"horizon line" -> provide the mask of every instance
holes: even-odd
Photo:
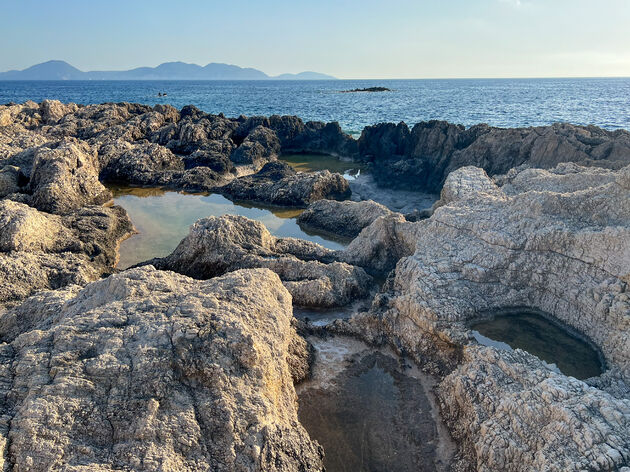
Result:
[[[630,79],[630,75],[620,75],[618,76],[611,75],[607,76],[515,76],[495,77],[483,76],[477,77],[473,76],[465,77],[426,77],[404,78],[377,78],[373,77],[367,78],[347,78],[337,77],[329,79],[312,79],[300,80],[304,82],[326,82],[376,80],[390,81],[394,80],[399,81],[428,80],[539,80],[562,79]],[[279,76],[269,76],[269,78],[251,79],[198,79],[200,78],[187,79],[183,78],[179,79],[101,79],[4,79],[0,78],[0,82],[115,82],[132,81],[137,82],[160,81],[165,82],[169,81],[173,82],[178,81],[203,82],[228,82],[233,81],[248,82],[259,82],[273,81],[280,82],[284,81],[291,82],[295,82],[295,80],[288,79],[284,80],[276,78]],[[281,75],[287,74],[296,75],[300,73],[282,73]],[[16,71],[13,69],[5,72],[11,72]],[[109,71],[96,71],[99,72],[111,72]]]

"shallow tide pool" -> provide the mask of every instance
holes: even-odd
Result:
[[[347,180],[351,181],[355,179],[367,170],[367,166],[359,162],[337,158],[333,156],[321,154],[285,154],[279,157],[297,171],[302,172],[309,172],[325,170],[342,174]]]
[[[454,448],[430,392],[434,381],[416,368],[403,367],[396,356],[386,351],[377,351],[353,339],[333,336],[325,339],[312,337],[308,339],[314,347],[316,360],[311,378],[297,387],[300,421],[312,437],[323,446],[325,453],[324,464],[329,472],[398,472],[442,471],[449,470]]]
[[[123,269],[155,257],[164,257],[171,253],[187,234],[190,226],[199,219],[210,216],[221,216],[226,214],[241,215],[262,222],[273,235],[279,237],[295,237],[315,242],[331,249],[341,249],[345,248],[343,240],[337,241],[304,231],[297,225],[296,218],[302,210],[279,208],[266,208],[244,203],[235,203],[218,194],[190,194],[153,188],[109,187],[114,195],[114,204],[122,206],[128,213],[138,233],[121,242],[118,268]]]
[[[572,332],[570,328],[562,326],[559,322],[552,321],[547,317],[532,310],[522,309],[514,309],[498,313],[492,318],[474,322],[470,326],[477,341],[481,344],[501,349],[522,349],[534,355],[546,363],[551,369],[579,379],[583,379],[600,375],[604,369],[603,357],[591,344]]]

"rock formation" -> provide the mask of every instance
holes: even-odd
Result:
[[[334,261],[334,252],[312,242],[290,238],[275,238],[261,223],[241,216],[227,215],[220,217],[209,217],[198,221],[191,227],[189,235],[183,239],[173,253],[164,258],[147,261],[159,269],[171,270],[200,279],[211,278],[236,269],[259,267],[267,268],[277,273],[293,297],[296,306],[325,308],[346,305],[366,295],[370,287],[370,277],[360,268]]]
[[[341,175],[332,173],[326,170],[312,173],[298,173],[285,163],[279,162],[273,162],[265,165],[260,171],[255,174],[238,178],[221,188],[220,192],[236,200],[248,200],[261,202],[274,205],[304,207],[317,200],[326,198],[341,200],[350,197],[350,190],[347,182]]]
[[[239,271],[208,281],[197,281],[183,276],[146,267],[130,270],[84,287],[40,293],[0,318],[0,451],[0,465],[7,469],[41,471],[60,469],[103,471],[119,470],[244,471],[322,471],[322,449],[309,438],[297,419],[297,405],[290,366],[307,356],[292,326],[291,297],[273,272],[263,269]]]
[[[359,202],[347,201],[317,200],[309,205],[306,210],[299,215],[297,219],[299,226],[325,232],[342,237],[354,238],[366,227],[379,217],[394,214],[388,208],[371,200]]]
[[[370,164],[378,184],[437,193],[450,172],[464,166],[473,165],[483,168],[490,175],[505,174],[512,168],[525,164],[531,167],[551,168],[562,162],[573,162],[583,165],[617,168],[630,164],[630,133],[622,130],[611,132],[592,126],[579,126],[562,123],[541,127],[506,129],[477,125],[469,128],[440,121],[420,122],[411,129],[404,123],[383,123],[366,127],[358,141],[344,133],[338,123],[304,122],[296,116],[247,117],[232,118],[204,113],[193,106],[186,106],[180,111],[168,105],[150,106],[124,103],[81,106],[46,100],[40,104],[29,102],[19,105],[0,106],[0,160],[13,159],[6,163],[22,168],[21,162],[27,165],[31,155],[27,150],[36,146],[70,137],[85,141],[97,151],[105,178],[119,178],[128,183],[144,185],[163,185],[178,189],[186,187],[219,192],[223,185],[237,176],[256,171],[282,153],[319,153],[358,160]],[[187,175],[184,169],[207,168]],[[122,159],[119,171],[115,163],[117,157]],[[106,168],[110,158],[114,158],[112,166]]]
[[[388,343],[400,356],[403,369],[408,357],[437,378],[436,393],[442,415],[460,448],[458,470],[624,470],[630,462],[630,133],[564,124],[525,129],[502,129],[481,125],[469,128],[433,121],[409,128],[403,123],[368,126],[358,141],[343,133],[337,123],[306,122],[289,116],[227,118],[195,109],[121,103],[84,106],[49,101],[0,106],[0,457],[6,470],[322,470],[322,451],[298,422],[293,384],[309,376],[310,350],[293,326],[291,307],[326,308],[346,306],[370,294],[374,276],[387,279],[367,311],[324,327],[298,322],[304,331],[352,334],[374,344]],[[344,251],[331,251],[308,241],[273,237],[262,224],[235,215],[200,219],[172,254],[119,274],[115,269],[118,243],[134,230],[123,208],[102,206],[111,196],[100,181],[220,193],[232,198],[308,208],[299,219],[302,225],[354,239]],[[553,371],[530,353],[478,346],[468,323],[490,311],[521,306],[540,310],[589,339],[605,356],[607,372],[582,382]],[[276,159],[284,152],[316,152],[363,160],[380,184],[432,191],[442,188],[440,200],[428,211],[403,216],[374,202],[338,202],[351,196],[347,180],[331,172],[298,173]]]
[[[132,225],[125,211],[117,206],[107,208],[91,206],[85,207],[63,216],[59,216],[41,212],[22,203],[0,199],[0,304],[22,299],[37,290],[58,288],[70,284],[84,285],[113,270],[117,260],[118,243],[132,232]]]
[[[393,217],[381,217],[364,230],[347,250],[359,254],[383,242],[405,239],[408,255],[400,260],[369,312],[353,318],[347,327],[332,327],[356,333],[371,341],[384,341],[423,364],[427,369],[446,376],[437,388],[444,415],[473,470],[616,470],[630,462],[630,388],[630,339],[626,333],[630,322],[630,167],[614,171],[563,164],[551,170],[517,169],[492,181],[480,168],[464,167],[450,174],[431,218],[416,223],[389,221]],[[540,360],[523,351],[504,351],[476,346],[466,322],[494,310],[520,306],[536,308],[567,324],[598,345],[607,360],[608,372],[585,383],[550,371]]]
[[[398,124],[384,123],[366,127],[358,141],[360,159],[373,164],[375,177],[383,186],[396,186],[427,191],[439,191],[449,173],[461,167],[473,165],[483,168],[489,175],[504,174],[512,168],[525,164],[540,168],[551,168],[562,162],[574,162],[582,165],[617,168],[630,164],[630,132],[625,130],[609,131],[593,126],[580,126],[563,123],[540,127],[506,129],[492,127],[483,124],[467,128],[441,121],[430,121],[416,124],[411,130],[405,123]]]

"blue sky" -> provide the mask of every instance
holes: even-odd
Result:
[[[630,76],[630,0],[390,0],[386,1],[312,0],[207,1],[117,0],[0,0],[3,22],[0,32],[0,70],[19,69],[51,59],[63,59],[83,70],[104,70],[125,69],[177,60],[205,65],[209,62],[223,62],[258,68],[270,74],[314,70],[345,78],[521,77]]]

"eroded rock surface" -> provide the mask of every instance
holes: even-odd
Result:
[[[37,290],[58,288],[70,284],[83,285],[113,270],[117,260],[118,243],[132,232],[132,225],[124,209],[115,206],[108,208],[92,206],[85,207],[63,216],[53,215],[39,211],[22,203],[6,200],[0,200],[0,304],[22,299]]]
[[[265,267],[277,273],[291,294],[295,305],[306,307],[331,307],[345,305],[369,293],[370,278],[363,269],[344,263],[334,261],[334,252],[312,242],[291,238],[275,238],[261,223],[241,216],[226,215],[221,217],[209,217],[198,221],[191,227],[189,235],[183,239],[173,253],[165,258],[155,259],[148,262],[158,268],[171,270],[200,279],[210,278],[235,269],[258,267]]]
[[[386,123],[365,127],[358,142],[360,158],[365,161],[374,163],[375,177],[382,185],[408,187],[429,191],[439,191],[449,173],[463,166],[477,166],[483,168],[489,175],[503,174],[515,167],[526,164],[532,167],[551,168],[562,162],[574,162],[582,165],[612,168],[618,168],[630,164],[630,132],[625,130],[609,131],[593,126],[580,126],[563,123],[557,123],[551,126],[504,129],[481,124],[467,128],[442,121],[419,122],[411,129],[404,123],[394,124]]]
[[[388,221],[388,217],[381,217],[364,230],[354,242],[360,247],[405,236],[410,254],[400,259],[370,311],[351,320],[348,329],[372,341],[388,342],[400,352],[411,356],[431,371],[447,375],[438,390],[443,412],[456,437],[465,447],[464,454],[473,470],[616,470],[630,461],[629,384],[630,374],[630,296],[627,289],[630,278],[630,167],[614,171],[564,164],[550,170],[519,169],[496,179],[504,185],[500,187],[479,168],[465,167],[449,175],[432,218],[415,223]],[[584,334],[602,350],[610,371],[585,383],[553,372],[542,362],[524,351],[511,352],[476,346],[466,322],[489,311],[518,306],[532,307],[545,312]]]
[[[322,471],[322,449],[310,439],[297,418],[297,406],[290,365],[300,345],[293,342],[297,335],[292,327],[291,297],[273,272],[262,269],[235,272],[206,282],[144,266],[86,286],[41,293],[0,318],[0,399],[0,461],[6,469],[42,471],[58,469],[104,471],[118,470],[247,471]]]
[[[299,225],[305,227],[314,229],[342,237],[354,238],[366,227],[379,217],[394,214],[389,208],[370,200],[361,202],[345,201],[319,200],[310,204],[305,211],[300,214],[297,219]]]
[[[332,173],[326,170],[312,173],[297,172],[288,165],[280,162],[273,162],[265,165],[260,171],[255,174],[236,179],[218,190],[236,200],[251,200],[275,205],[286,206],[305,207],[312,202],[322,199],[342,200],[348,198],[351,194],[348,183],[340,174]]]

